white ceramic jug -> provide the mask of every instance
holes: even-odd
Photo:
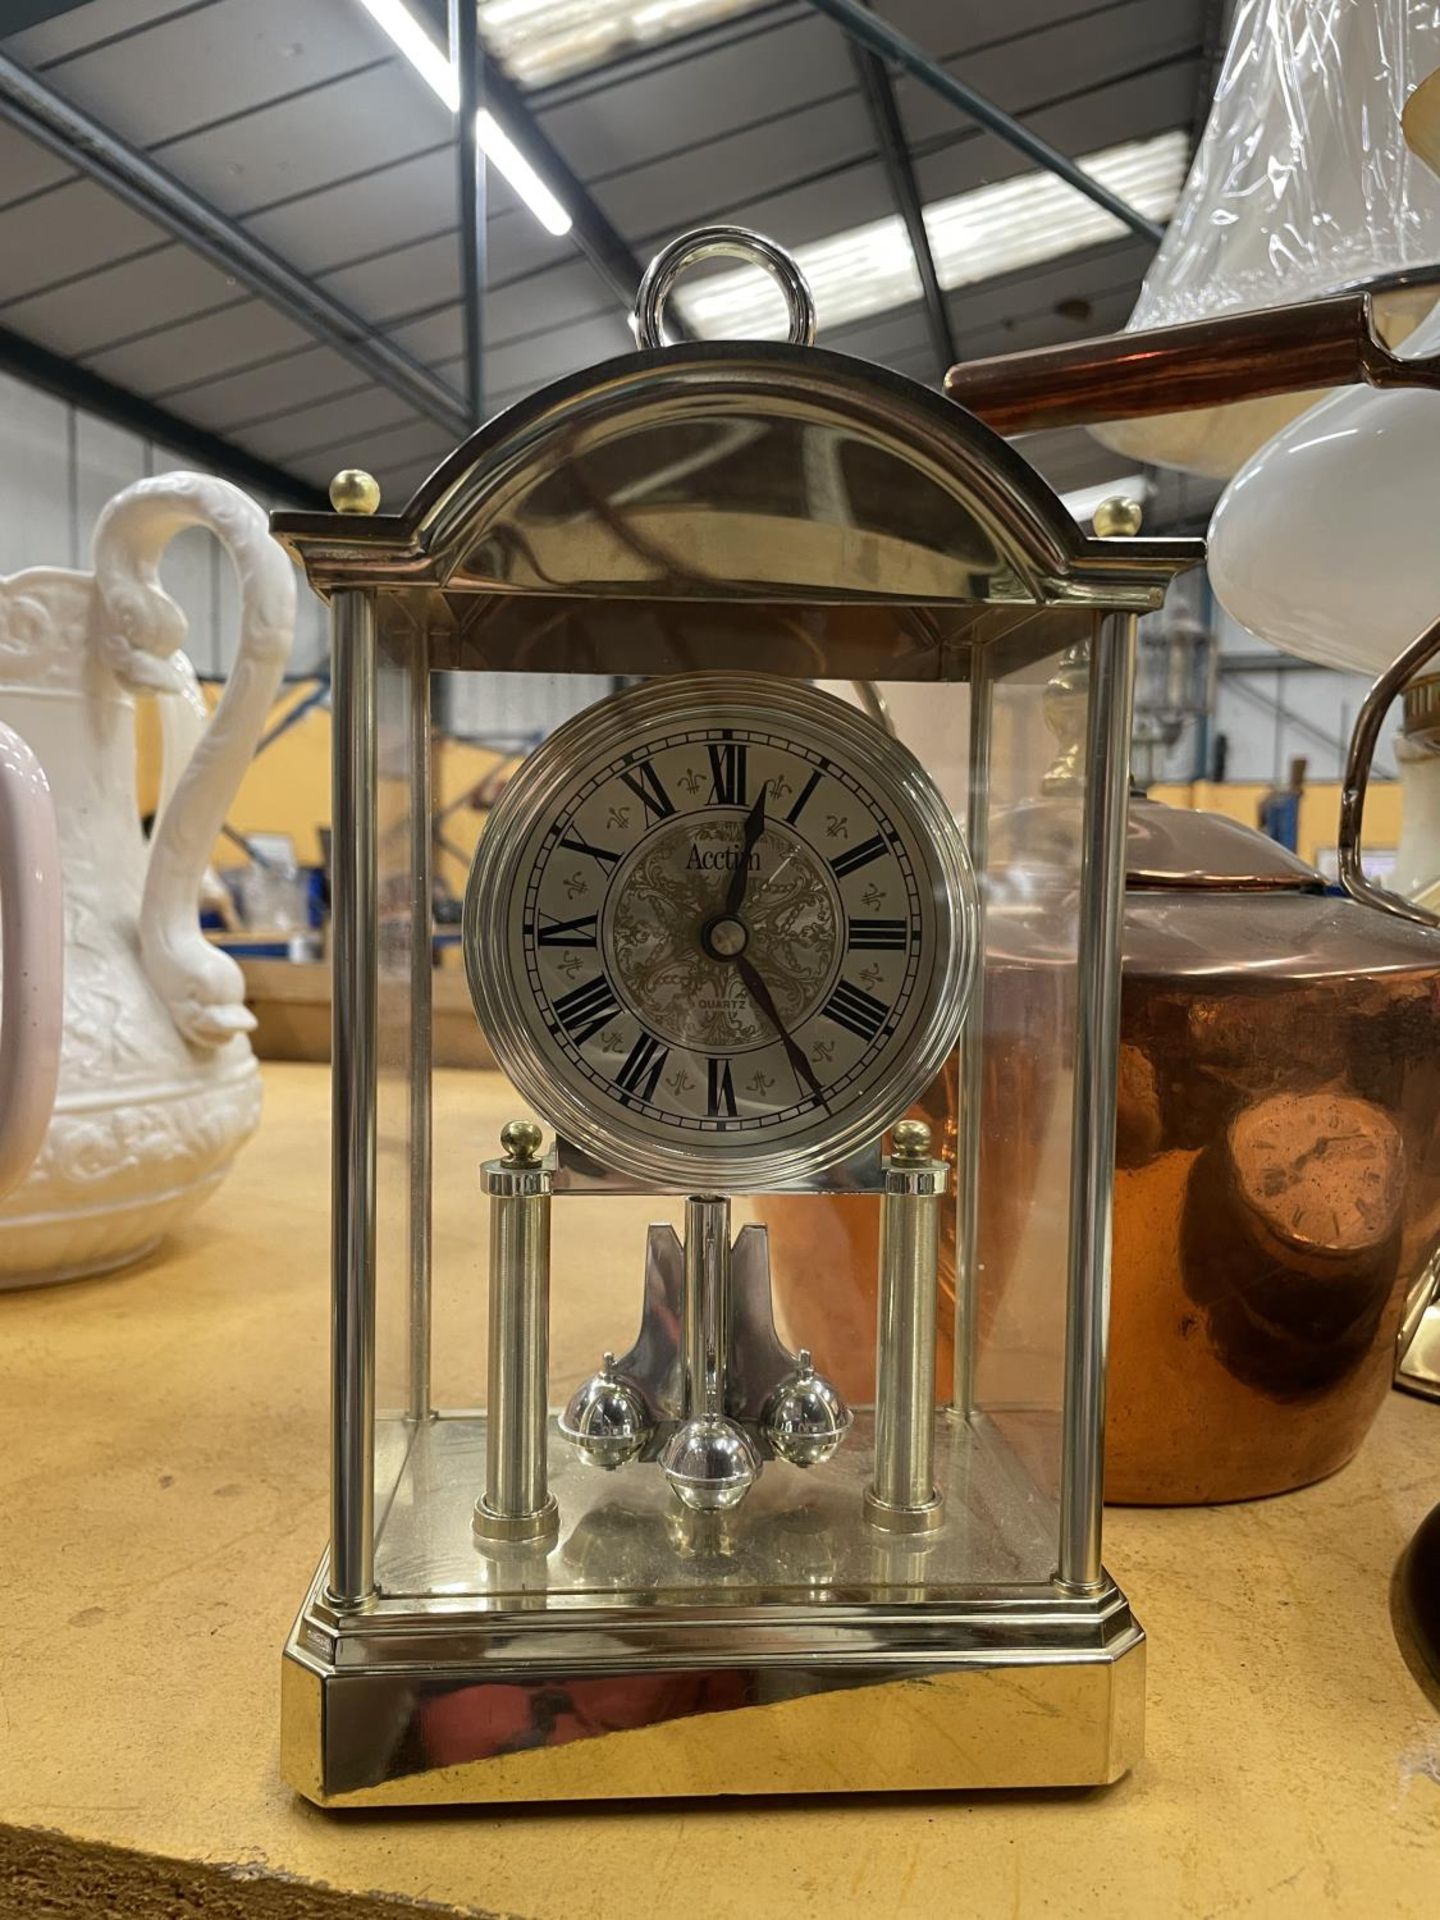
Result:
[[[201,934],[197,902],[207,861],[282,678],[293,640],[295,587],[291,564],[269,535],[264,513],[237,488],[214,478],[174,472],[138,482],[109,502],[95,529],[93,574],[39,567],[0,581],[0,715],[32,744],[55,792],[65,893],[65,1006],[58,1098],[39,1160],[0,1210],[0,1286],[59,1280],[111,1270],[142,1255],[214,1189],[259,1119],[260,1091],[239,967]],[[135,694],[152,693],[180,703],[193,699],[194,673],[182,652],[186,619],[158,581],[159,556],[177,532],[197,524],[216,534],[232,560],[242,594],[238,654],[219,706],[199,737],[192,721],[162,727],[165,798],[147,850],[136,802]]]
[[[44,1139],[56,1092],[62,1024],[63,926],[59,844],[54,810],[46,777],[30,747],[9,728],[0,723],[0,1197],[11,1191],[30,1169]]]

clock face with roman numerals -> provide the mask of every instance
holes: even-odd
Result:
[[[550,736],[513,777],[484,831],[465,899],[465,950],[473,999],[501,1067],[555,1130],[607,1166],[664,1187],[742,1191],[792,1183],[873,1143],[929,1083],[957,1038],[974,965],[973,882],[956,820],[917,761],[863,713],[802,683],[726,674],[691,674],[636,686],[595,705]]]

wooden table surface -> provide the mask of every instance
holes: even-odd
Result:
[[[1308,1916],[1440,1914],[1440,1717],[1402,1662],[1389,1625],[1388,1584],[1401,1545],[1440,1492],[1440,1407],[1393,1394],[1358,1461],[1326,1484],[1285,1498],[1227,1509],[1111,1512],[1106,1557],[1150,1632],[1148,1758],[1124,1783],[1092,1792],[761,1802],[699,1802],[399,1816],[321,1814],[293,1797],[278,1776],[279,1649],[319,1553],[325,1530],[328,1078],[321,1067],[267,1068],[266,1120],[220,1194],[160,1256],[118,1278],[1,1297],[0,1456],[6,1524],[0,1572],[0,1916],[241,1916],[309,1920],[422,1908],[548,1920],[906,1915]],[[438,1090],[438,1133],[471,1165],[506,1113],[502,1088],[489,1075],[449,1075]]]

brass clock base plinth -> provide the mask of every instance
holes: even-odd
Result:
[[[689,1514],[641,1463],[606,1474],[582,1465],[552,1425],[549,1452],[561,1537],[496,1558],[473,1546],[467,1490],[483,1464],[484,1417],[448,1415],[413,1432],[376,1555],[381,1592],[363,1608],[342,1614],[326,1600],[323,1564],[285,1649],[283,1754],[286,1779],[312,1802],[333,1807],[572,1799],[1088,1785],[1118,1779],[1142,1751],[1144,1639],[1123,1595],[1107,1579],[1096,1594],[1063,1594],[1041,1571],[1046,1516],[1019,1559],[988,1524],[1018,1465],[994,1427],[936,1416],[937,1466],[946,1485],[967,1488],[934,1535],[896,1540],[865,1522],[863,1496],[873,1465],[873,1416],[863,1409],[835,1459],[805,1472],[770,1461],[743,1507],[731,1514]],[[440,1489],[422,1512],[412,1488]]]
[[[323,1666],[292,1638],[283,1673],[283,1766],[288,1783],[315,1804],[334,1808],[621,1798],[1084,1786],[1117,1781],[1141,1755],[1143,1737],[1144,1637],[1122,1604],[1123,1627],[1085,1659],[1034,1656],[1020,1663],[914,1668],[875,1660],[857,1668],[711,1666],[617,1675],[487,1679],[483,1670],[390,1676]],[[469,1760],[450,1739],[429,1759],[427,1723],[461,1739],[466,1728],[500,1742],[498,1750]],[[555,1744],[525,1744],[537,1709],[553,1720]],[[591,1738],[565,1731],[592,1714]]]

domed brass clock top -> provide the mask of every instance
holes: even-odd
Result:
[[[463,945],[474,1005],[502,1068],[554,1129],[610,1168],[666,1186],[737,1191],[797,1180],[871,1143],[927,1085],[956,1041],[974,965],[973,879],[955,818],[915,758],[862,713],[815,689],[758,676],[695,674],[637,685],[594,706],[552,734],[514,776],[485,828],[467,889]]]

